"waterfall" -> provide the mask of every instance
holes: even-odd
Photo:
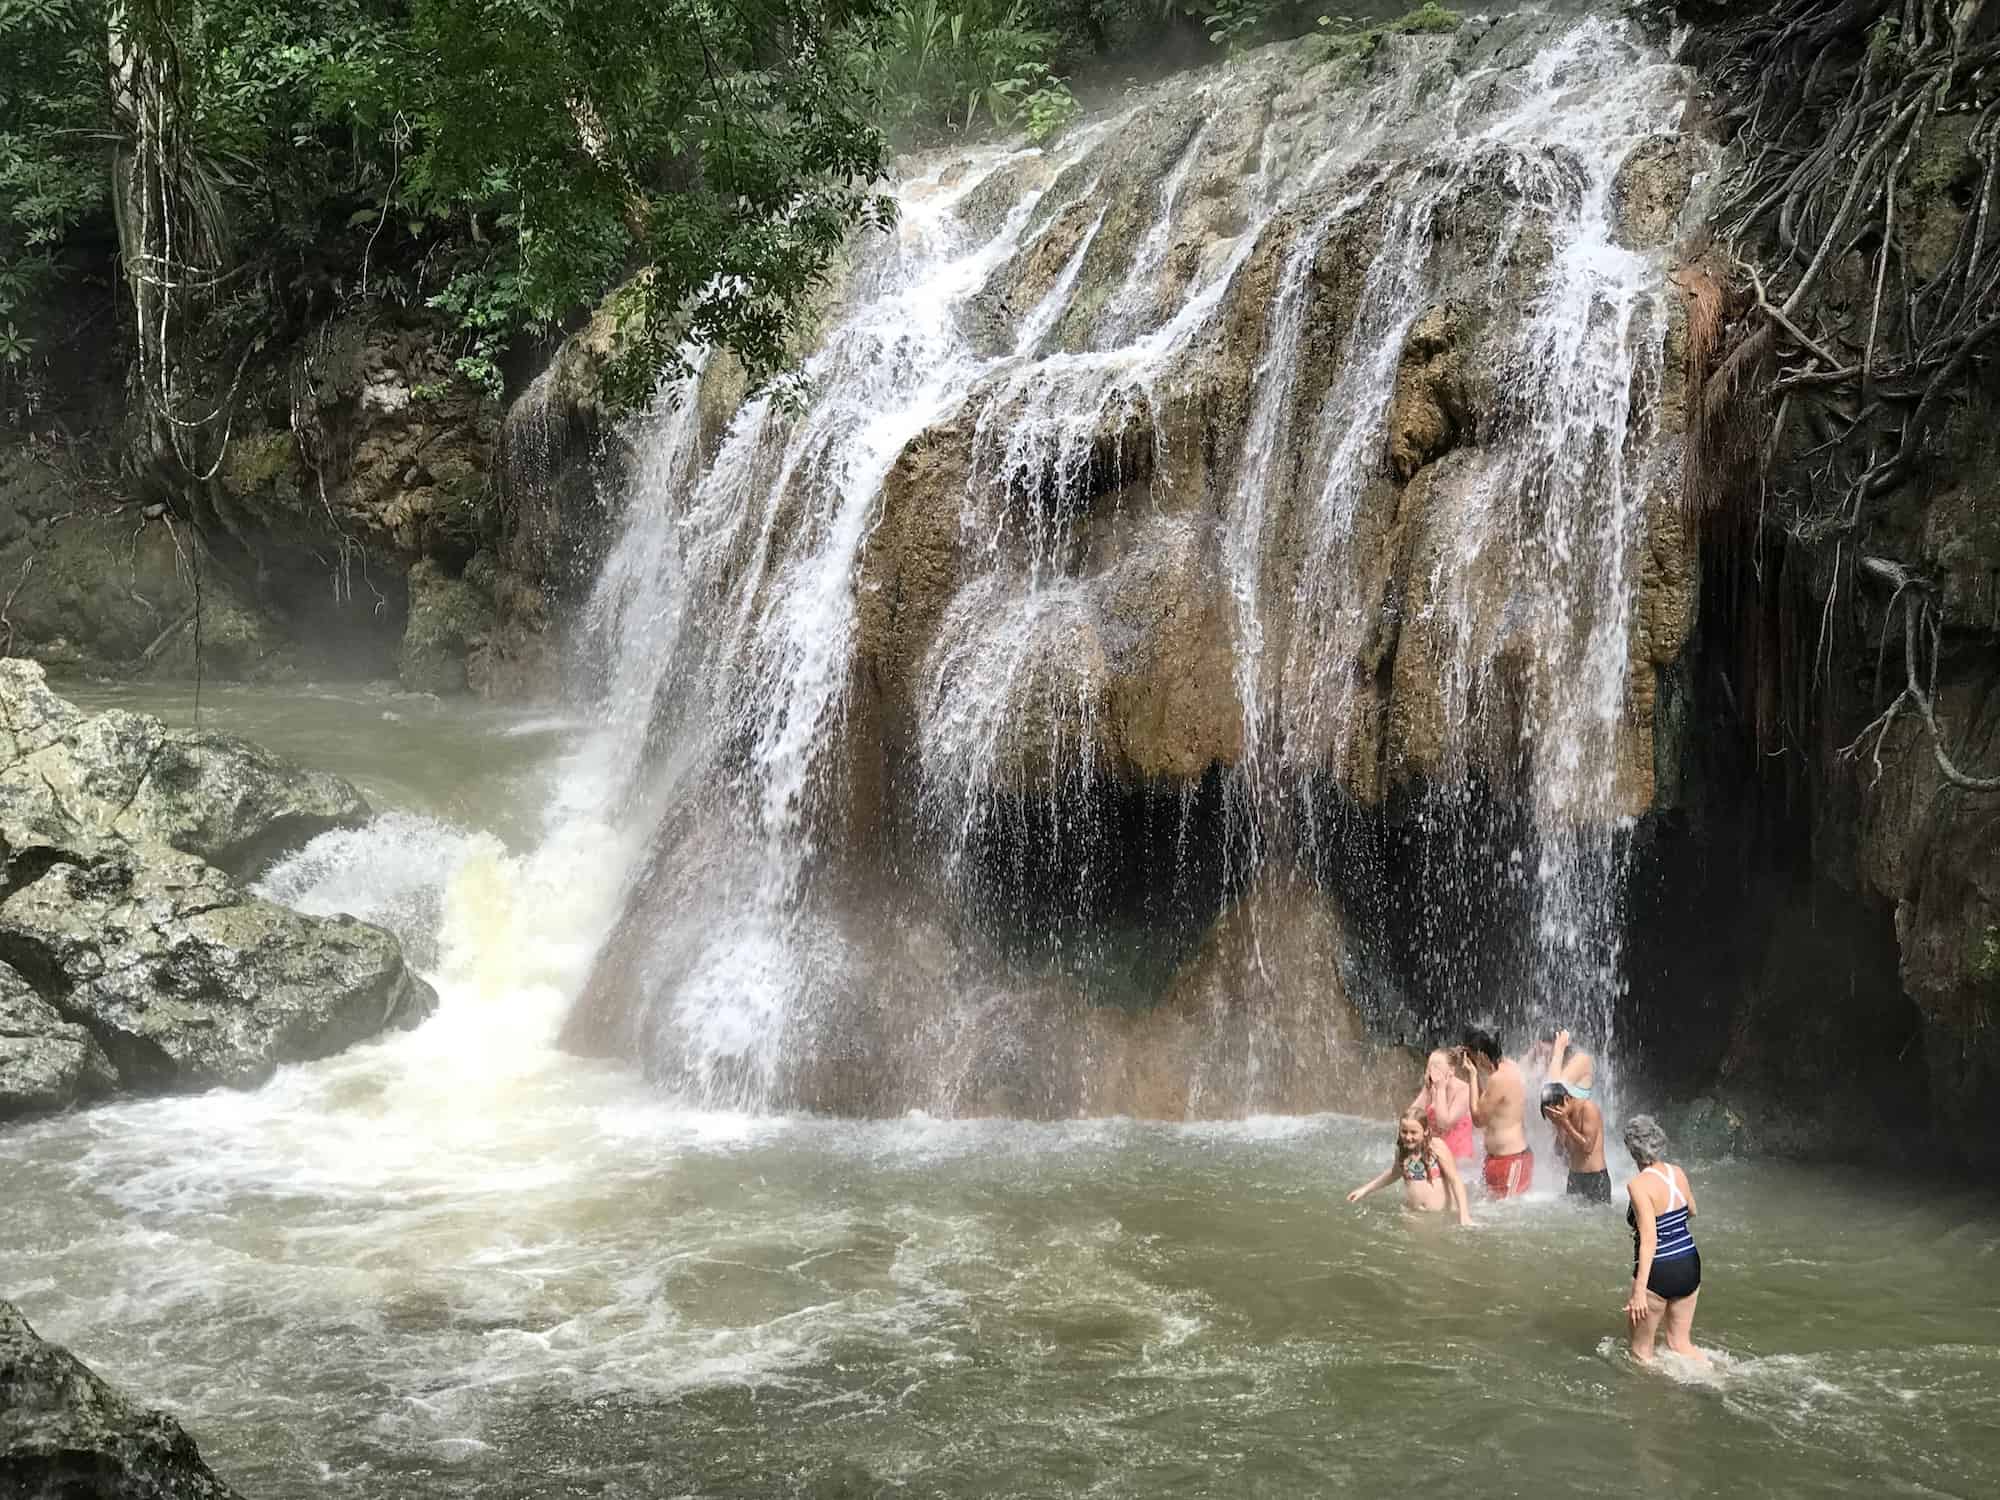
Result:
[[[1044,149],[998,147],[911,160],[896,185],[898,227],[856,246],[795,400],[764,394],[730,406],[726,357],[670,392],[632,434],[643,460],[585,621],[602,684],[602,727],[569,769],[565,796],[651,834],[626,881],[624,912],[565,1031],[570,1045],[636,1057],[667,1088],[725,1107],[1228,1111],[1333,1099],[1309,1081],[1399,980],[1359,961],[1337,891],[1358,818],[1433,829],[1453,882],[1509,886],[1522,909],[1521,962],[1492,1007],[1514,1018],[1560,1012],[1608,1044],[1617,1006],[1625,831],[1649,803],[1654,639],[1642,632],[1647,546],[1678,438],[1662,415],[1671,307],[1663,248],[1621,223],[1621,177],[1639,144],[1673,137],[1685,80],[1622,23],[1520,16],[1442,37],[1388,37],[1364,60],[1290,43],[1150,88]],[[1468,938],[1424,910],[1409,918],[1435,978]],[[1495,844],[1483,806],[1511,808],[1515,833]],[[1262,1009],[1238,1000],[1229,973],[1272,998]]]

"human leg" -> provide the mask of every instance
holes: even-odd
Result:
[[[1664,1332],[1668,1349],[1677,1354],[1701,1363],[1708,1363],[1708,1356],[1691,1341],[1691,1330],[1699,1294],[1698,1290],[1687,1296],[1666,1304],[1663,1319]]]
[[[1668,1304],[1656,1294],[1649,1291],[1646,1299],[1647,1311],[1644,1317],[1630,1325],[1630,1350],[1635,1359],[1643,1363],[1651,1362],[1654,1356],[1655,1343],[1664,1319]]]

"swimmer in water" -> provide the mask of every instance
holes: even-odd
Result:
[[[1372,1180],[1347,1194],[1348,1203],[1356,1203],[1399,1178],[1403,1183],[1405,1209],[1421,1212],[1434,1212],[1455,1208],[1459,1224],[1470,1226],[1466,1191],[1452,1152],[1434,1137],[1424,1117],[1407,1111],[1398,1122],[1396,1153],[1389,1167]]]
[[[1576,1045],[1569,1030],[1551,1028],[1530,1046],[1525,1061],[1528,1074],[1537,1081],[1561,1085],[1570,1097],[1586,1100],[1592,1098],[1594,1085],[1594,1057]]]
[[[1706,1365],[1708,1357],[1691,1342],[1691,1329],[1701,1283],[1701,1262],[1691,1231],[1696,1205],[1684,1170],[1663,1160],[1668,1147],[1666,1135],[1650,1116],[1640,1115],[1627,1122],[1623,1132],[1624,1143],[1640,1170],[1625,1186],[1631,1201],[1627,1217],[1633,1231],[1635,1259],[1632,1290],[1624,1309],[1630,1326],[1630,1351],[1639,1362],[1651,1362],[1657,1337],[1663,1329],[1669,1351]]]
[[[1459,1162],[1468,1164],[1475,1154],[1474,1132],[1470,1114],[1470,1095],[1467,1083],[1453,1074],[1451,1052],[1442,1048],[1430,1052],[1427,1062],[1425,1081],[1407,1110],[1425,1119],[1433,1135],[1442,1140]]]
[[[1484,1132],[1484,1176],[1490,1196],[1504,1198],[1527,1194],[1532,1184],[1534,1160],[1525,1133],[1525,1083],[1519,1064],[1504,1056],[1497,1032],[1474,1026],[1465,1031],[1462,1062],[1470,1092],[1472,1122]]]
[[[1565,1195],[1594,1203],[1611,1203],[1610,1181],[1603,1150],[1603,1121],[1600,1107],[1588,1098],[1573,1098],[1559,1082],[1546,1083],[1541,1094],[1541,1113],[1554,1129],[1556,1147],[1569,1164]]]

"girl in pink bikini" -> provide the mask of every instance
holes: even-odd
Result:
[[[1451,1053],[1443,1048],[1429,1053],[1424,1083],[1410,1105],[1408,1112],[1424,1119],[1435,1137],[1461,1162],[1472,1161],[1475,1151],[1475,1135],[1470,1113],[1470,1090],[1466,1082],[1453,1071]]]

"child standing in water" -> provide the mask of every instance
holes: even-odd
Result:
[[[1453,1073],[1450,1053],[1442,1048],[1429,1053],[1424,1083],[1406,1111],[1425,1119],[1433,1136],[1440,1138],[1459,1163],[1471,1162],[1475,1149],[1474,1131],[1470,1113],[1470,1093],[1468,1085]]]
[[[1555,1145],[1568,1163],[1567,1196],[1605,1205],[1611,1202],[1610,1181],[1603,1150],[1603,1119],[1598,1105],[1590,1099],[1573,1097],[1560,1082],[1549,1082],[1542,1090],[1541,1112],[1555,1130]]]
[[[1381,1174],[1347,1195],[1348,1203],[1355,1203],[1399,1178],[1403,1181],[1405,1209],[1422,1212],[1433,1212],[1455,1208],[1460,1225],[1470,1225],[1466,1192],[1453,1153],[1434,1138],[1426,1119],[1412,1110],[1399,1119],[1395,1159]]]

